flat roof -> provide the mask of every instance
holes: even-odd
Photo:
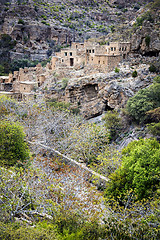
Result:
[[[20,84],[24,84],[31,85],[38,83],[36,82],[24,81],[26,82],[20,82]]]
[[[0,91],[0,94],[9,95],[10,94],[11,95],[15,94],[12,92]]]
[[[0,80],[1,78],[5,79],[9,79],[9,76],[0,76]]]

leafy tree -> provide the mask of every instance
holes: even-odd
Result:
[[[157,108],[153,110],[151,110],[146,113],[149,118],[151,121],[152,122],[158,122],[156,123],[160,122],[160,107]]]
[[[139,123],[141,123],[145,122],[147,118],[146,113],[146,112],[155,108],[160,107],[160,84],[158,83],[154,83],[149,87],[141,90],[136,93],[133,97],[129,99],[127,103],[126,108],[131,117]]]
[[[159,75],[154,78],[154,83],[160,83],[160,75]]]
[[[114,111],[107,111],[107,112],[103,118],[104,122],[105,122],[104,124],[107,130],[108,128],[110,135],[111,139],[113,139],[113,140],[117,138],[115,137],[117,137],[120,130],[122,126],[121,122],[121,118],[119,116],[118,112]]]
[[[3,166],[11,166],[15,165],[18,161],[23,162],[29,157],[29,151],[26,143],[24,139],[25,137],[25,135],[21,126],[20,127],[17,123],[13,123],[4,120],[0,122],[0,165]]]
[[[71,129],[71,131],[70,135],[67,140],[68,144],[67,150],[70,154],[73,159],[78,160],[80,159],[88,164],[90,164],[97,160],[96,159],[97,155],[101,153],[105,147],[105,146],[108,142],[108,134],[104,126],[98,126],[94,123],[85,123]]]
[[[122,154],[122,164],[120,168],[110,175],[110,182],[106,191],[106,195],[114,198],[118,200],[123,202],[128,192],[135,195],[136,199],[140,200],[146,197],[152,196],[156,193],[160,186],[159,176],[160,170],[160,144],[154,139],[141,139],[138,141],[134,141],[130,143],[127,147],[123,149]]]
[[[160,136],[160,122],[156,123],[152,123],[148,125],[148,128],[154,136]]]

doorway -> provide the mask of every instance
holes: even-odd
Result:
[[[74,58],[70,58],[70,66],[73,66],[74,64]]]

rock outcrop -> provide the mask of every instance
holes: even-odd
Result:
[[[120,73],[116,73],[112,72],[107,74],[97,74],[76,79],[70,80],[67,87],[65,91],[65,100],[71,103],[75,108],[79,108],[82,115],[87,118],[91,118],[102,114],[103,111],[111,110],[115,109],[117,110],[125,106],[129,98],[133,96],[137,91],[151,84],[155,75],[150,73],[147,65],[143,65],[138,67],[138,77],[134,78],[131,75],[131,70],[120,71]]]
[[[144,21],[142,28],[138,28],[134,35],[133,34],[131,45],[132,45],[132,49],[130,49],[134,52],[138,52],[146,56],[158,56],[160,51],[160,33],[158,28],[157,30],[153,24],[147,21]]]

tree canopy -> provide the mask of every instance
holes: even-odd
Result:
[[[113,197],[123,199],[128,191],[133,192],[137,199],[141,200],[146,197],[153,196],[159,188],[159,183],[160,163],[160,144],[154,139],[140,139],[139,141],[135,141],[131,142],[128,146],[123,149],[122,154],[122,164],[120,168],[110,175],[110,182],[106,192],[107,195]]]
[[[146,121],[147,117],[146,112],[154,109],[160,107],[160,82],[159,84],[157,79],[157,82],[156,82],[147,88],[141,90],[136,93],[133,97],[128,100],[126,108],[130,115],[131,117],[132,115],[133,119],[139,123],[142,123]]]
[[[3,166],[11,166],[15,165],[18,161],[23,162],[29,157],[29,151],[27,145],[25,141],[25,135],[21,126],[16,123],[11,122],[3,120],[3,121],[0,122],[0,165]]]

